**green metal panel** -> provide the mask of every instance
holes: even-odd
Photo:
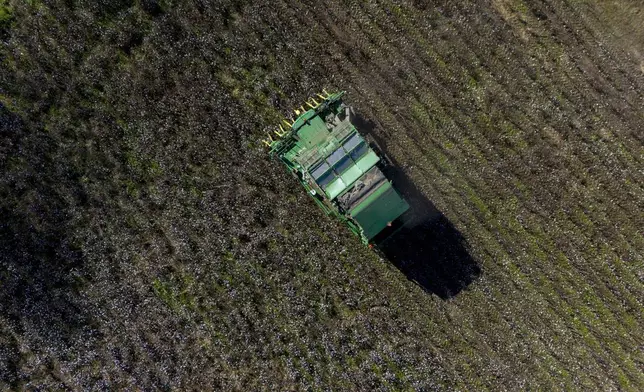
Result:
[[[341,193],[347,188],[347,185],[343,182],[341,178],[337,178],[327,186],[325,192],[330,199],[333,199]]]
[[[289,170],[298,176],[307,191],[316,191],[321,194],[315,197],[316,202],[328,213],[335,215],[349,226],[366,243],[383,229],[391,221],[397,218],[409,207],[379,171],[380,177],[372,172],[380,158],[367,144],[351,122],[351,110],[341,102],[343,92],[335,94],[325,94],[323,103],[307,102],[308,106],[314,108],[303,112],[296,110],[297,119],[292,123],[286,120],[287,128],[281,128],[264,140],[274,154],[282,160]],[[362,179],[365,185],[354,189],[353,185]],[[356,203],[360,203],[347,214],[341,208],[350,208]],[[340,200],[336,199],[346,192],[350,192]],[[332,179],[330,172],[336,177]]]
[[[297,144],[306,148],[311,148],[318,145],[327,140],[328,132],[323,120],[318,115],[309,119],[307,124],[302,125],[297,134],[300,140]],[[302,120],[303,116],[298,119],[297,123],[306,120]]]
[[[380,195],[387,191],[387,190],[391,189],[391,184],[389,181],[385,181],[381,186],[376,189],[364,200],[358,205],[350,211],[350,214],[355,217],[358,214],[364,209],[380,197]]]
[[[309,110],[299,116],[293,124],[292,127],[294,129],[299,129],[305,125],[306,121],[314,117],[316,114],[314,110]]]
[[[363,175],[363,171],[356,165],[352,165],[352,166],[343,173],[342,173],[341,177],[344,183],[348,185],[350,185]]]
[[[360,169],[361,171],[366,172],[372,167],[379,161],[379,157],[371,150],[368,150],[370,151],[366,154],[356,162],[356,164]]]
[[[366,200],[357,207],[351,211],[351,214],[362,228],[365,236],[370,239],[374,237],[387,226],[388,223],[394,220],[404,213],[410,207],[399,195],[389,182],[386,182]]]

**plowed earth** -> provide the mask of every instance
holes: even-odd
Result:
[[[0,0],[0,113],[0,389],[47,390],[585,390],[644,390],[644,236],[644,11],[637,1],[529,0],[455,1],[174,1]],[[410,188],[406,196],[420,198],[429,219],[379,254],[364,247],[344,226],[326,217],[280,164],[269,159],[257,140],[286,112],[320,89],[347,90],[347,100],[360,112]]]

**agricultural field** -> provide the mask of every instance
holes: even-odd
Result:
[[[644,5],[635,0],[381,0],[261,1],[227,0],[0,0],[0,390],[240,390],[329,390],[516,391],[521,390],[644,391]],[[347,100],[360,114],[364,131],[372,135],[395,164],[395,182],[419,212],[418,224],[402,231],[377,253],[362,245],[342,224],[326,217],[291,175],[258,142],[290,110],[321,89],[347,91]]]

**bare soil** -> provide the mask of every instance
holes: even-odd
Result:
[[[545,0],[433,1],[319,1],[29,0],[0,2],[0,390],[599,390],[644,390],[644,62],[644,9],[638,1]],[[364,125],[396,165],[395,178],[422,218],[376,252],[368,249],[342,225],[326,217],[278,162],[270,160],[258,140],[288,111],[322,88],[348,91],[347,99],[365,119]]]

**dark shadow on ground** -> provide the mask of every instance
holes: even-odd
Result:
[[[67,218],[62,199],[56,195],[55,187],[58,182],[46,157],[52,150],[48,143],[26,129],[19,118],[0,106],[0,206],[0,328],[4,334],[0,339],[0,379],[15,387],[21,380],[21,350],[36,349],[44,352],[63,351],[87,329],[88,317],[79,300],[78,290],[83,283],[83,277],[76,272],[82,269],[83,257],[67,240]]]
[[[393,159],[387,156],[391,164],[383,169],[388,178],[392,180],[396,188],[410,205],[410,209],[402,218],[402,227],[387,239],[376,239],[377,245],[382,254],[410,279],[427,291],[443,299],[453,298],[479,277],[482,272],[477,262],[469,253],[466,240],[456,227],[421,192]],[[386,142],[374,132],[375,124],[357,115],[351,121],[365,134],[371,136],[382,153],[387,154]]]
[[[0,310],[4,322],[8,322],[23,332],[29,331],[32,336],[39,336],[45,343],[65,345],[87,322],[87,318],[77,302],[78,289],[82,282],[83,277],[74,272],[82,265],[82,259],[78,252],[70,249],[61,233],[53,232],[48,233],[36,230],[20,216],[0,207],[3,220],[0,224],[0,272],[2,279],[0,290]]]
[[[386,174],[410,205],[410,210],[404,215],[405,225],[398,231],[377,245],[383,254],[409,279],[415,282],[427,291],[435,294],[443,299],[450,299],[466,288],[481,274],[481,269],[468,251],[467,244],[463,236],[445,216],[426,198],[420,192],[399,168],[391,167]]]

